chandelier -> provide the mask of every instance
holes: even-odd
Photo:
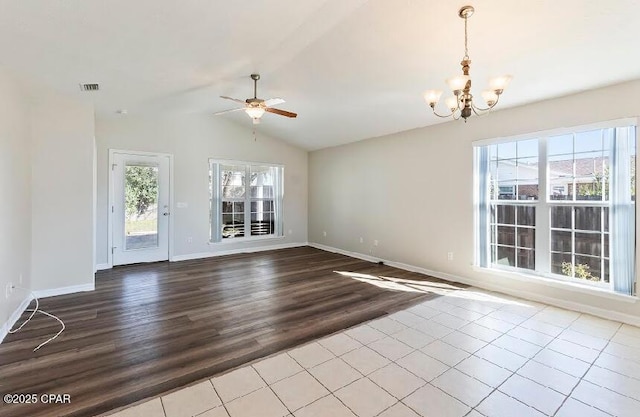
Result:
[[[454,95],[445,100],[445,104],[451,113],[446,115],[438,114],[435,108],[443,92],[439,90],[429,90],[425,92],[424,97],[436,116],[443,118],[447,118],[451,117],[455,120],[462,118],[466,121],[473,114],[480,115],[493,109],[498,103],[500,97],[504,90],[508,85],[512,77],[508,75],[491,78],[489,82],[490,89],[483,91],[482,96],[486,103],[487,107],[478,107],[474,102],[471,92],[471,88],[472,82],[469,74],[471,62],[468,51],[467,20],[474,14],[474,8],[468,5],[462,7],[458,13],[459,17],[464,19],[465,41],[465,54],[461,63],[463,74],[451,78],[446,81]]]

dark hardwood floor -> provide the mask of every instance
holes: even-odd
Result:
[[[368,282],[366,275],[394,277],[412,280],[440,282],[434,278],[307,247],[173,263],[167,262],[120,267],[97,273],[96,291],[42,299],[40,308],[59,316],[67,325],[66,331],[56,340],[35,353],[31,350],[59,330],[56,320],[39,315],[19,333],[8,336],[0,346],[0,393],[50,393],[71,395],[71,403],[63,405],[7,405],[0,402],[0,416],[94,416],[210,377],[245,363],[406,307],[436,295],[426,292],[389,289]],[[352,272],[365,275],[361,281],[334,271]]]

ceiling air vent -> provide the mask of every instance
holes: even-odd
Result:
[[[80,84],[81,91],[93,92],[94,91],[99,91],[99,84],[97,83],[84,83]]]

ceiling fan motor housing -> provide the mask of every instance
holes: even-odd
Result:
[[[246,100],[246,103],[251,106],[258,106],[263,105],[261,104],[265,102],[264,101],[263,99],[251,98]]]

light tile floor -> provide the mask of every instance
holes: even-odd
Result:
[[[455,292],[240,368],[225,374],[116,413],[111,417],[420,417],[501,417],[551,416],[562,417],[640,416],[640,328],[541,304],[471,288],[467,290]]]

